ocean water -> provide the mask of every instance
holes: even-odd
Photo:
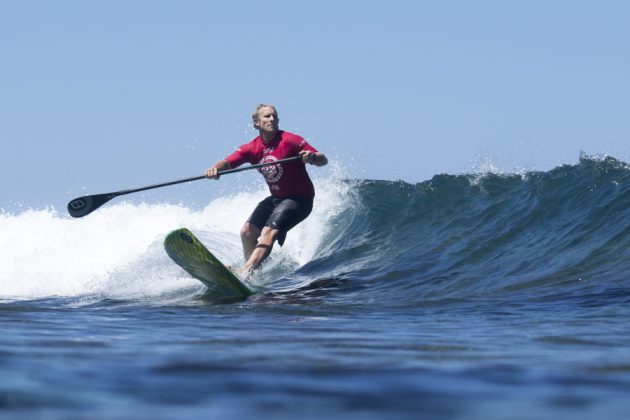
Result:
[[[270,260],[252,281],[263,291],[242,302],[216,305],[204,295],[204,287],[171,262],[161,247],[164,236],[171,230],[186,225],[224,262],[235,265],[242,259],[238,230],[264,191],[225,196],[200,209],[156,203],[136,204],[115,200],[80,220],[53,209],[0,214],[0,418],[165,418],[331,418],[575,419],[628,418],[630,403],[630,168],[612,157],[581,157],[578,163],[542,172],[439,175],[419,184],[371,180],[320,179],[316,182],[317,198],[313,215],[289,234],[285,247],[274,249]]]

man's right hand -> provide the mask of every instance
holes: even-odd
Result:
[[[218,168],[214,167],[212,167],[207,169],[206,168],[205,174],[206,178],[213,179],[217,180],[218,178],[219,180],[220,176]]]

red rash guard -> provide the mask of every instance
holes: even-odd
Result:
[[[225,159],[233,169],[247,162],[254,164],[265,163],[296,156],[300,151],[307,150],[317,154],[317,150],[310,145],[300,136],[284,131],[279,131],[275,138],[269,144],[265,144],[260,136],[257,137],[250,142],[241,146],[232,154]],[[303,197],[312,199],[315,194],[313,184],[309,177],[304,164],[301,160],[297,160],[277,165],[271,165],[257,169],[265,178],[272,196],[282,198],[293,196]]]

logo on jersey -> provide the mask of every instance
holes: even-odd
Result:
[[[263,175],[268,183],[275,183],[279,181],[283,174],[283,168],[281,164],[271,165],[260,168],[259,170]],[[279,160],[274,156],[268,155],[263,157],[259,163],[264,163],[273,162]]]

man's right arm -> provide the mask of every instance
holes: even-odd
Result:
[[[209,168],[205,171],[205,176],[210,179],[219,179],[220,177],[219,172],[222,171],[227,170],[232,168],[232,166],[225,160],[221,160],[217,162],[211,167]]]

